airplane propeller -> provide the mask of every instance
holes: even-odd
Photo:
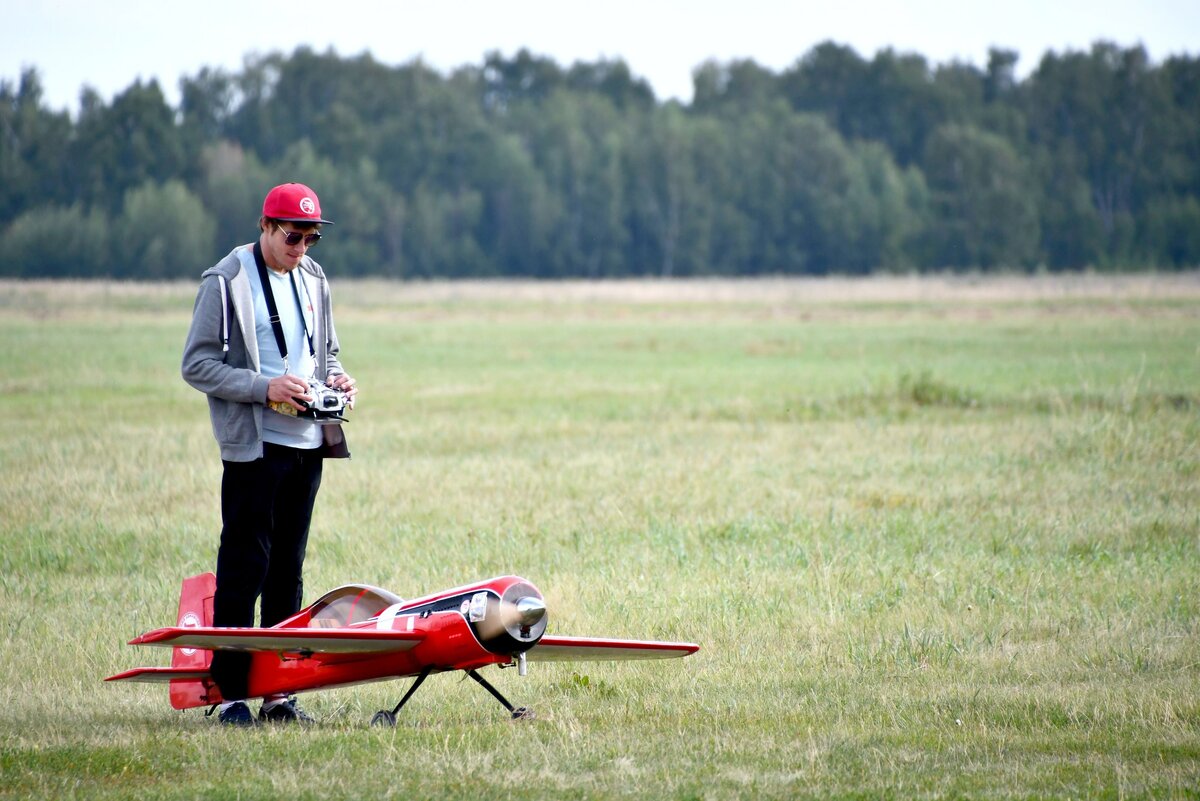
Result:
[[[520,622],[525,626],[532,626],[541,621],[546,613],[546,607],[544,601],[540,598],[532,596],[525,596],[518,600],[515,605],[516,614]]]

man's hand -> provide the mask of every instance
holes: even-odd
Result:
[[[268,401],[288,403],[298,411],[303,411],[307,408],[295,399],[312,400],[311,396],[307,394],[308,386],[307,382],[295,375],[283,375],[269,380],[267,397]]]
[[[356,387],[356,380],[346,374],[338,374],[327,379],[327,385],[345,392],[348,407],[353,409],[355,397],[358,391]]]

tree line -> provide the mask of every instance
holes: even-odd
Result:
[[[880,270],[1172,269],[1200,265],[1200,60],[1184,55],[1153,64],[1144,49],[1098,42],[1085,52],[1046,53],[1025,79],[1017,79],[1017,52],[993,48],[985,67],[959,63],[932,65],[921,55],[882,50],[870,58],[826,41],[778,73],[745,59],[696,67],[692,102],[663,101],[619,59],[564,66],[524,50],[442,74],[417,61],[397,66],[305,48],[249,58],[239,73],[207,68],[181,79],[179,106],[171,107],[156,81],[136,82],[107,102],[85,86],[77,115],[46,108],[36,68],[0,83],[0,276],[157,278],[194,277],[235,245],[253,239],[265,189],[288,180],[313,185],[334,225],[314,256],[341,275],[404,277],[583,277],[862,273]]]

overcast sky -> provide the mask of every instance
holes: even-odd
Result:
[[[957,60],[985,66],[989,46],[1018,50],[1018,74],[1026,75],[1046,51],[1085,50],[1099,38],[1125,46],[1143,44],[1156,62],[1175,54],[1200,55],[1200,0],[1009,0],[942,2],[929,0],[828,0],[820,3],[761,0],[556,0],[419,0],[259,3],[248,0],[205,0],[188,4],[161,0],[0,0],[0,79],[15,81],[26,66],[38,68],[50,107],[75,111],[81,87],[92,86],[107,100],[139,79],[157,78],[172,106],[178,102],[178,80],[207,66],[239,71],[247,54],[291,51],[301,44],[351,57],[368,51],[378,60],[394,66],[418,58],[442,72],[481,61],[493,49],[510,56],[523,46],[566,67],[575,62],[622,57],[636,75],[649,81],[658,97],[691,101],[691,71],[704,61],[748,58],[775,71],[785,69],[817,43],[828,40],[851,46],[867,59],[884,46],[925,55],[934,64]]]

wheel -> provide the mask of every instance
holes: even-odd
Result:
[[[371,721],[371,726],[383,726],[394,727],[396,724],[396,717],[391,711],[381,710],[374,715]]]
[[[536,718],[535,712],[529,707],[522,706],[512,710],[511,714],[513,720],[532,720]]]

